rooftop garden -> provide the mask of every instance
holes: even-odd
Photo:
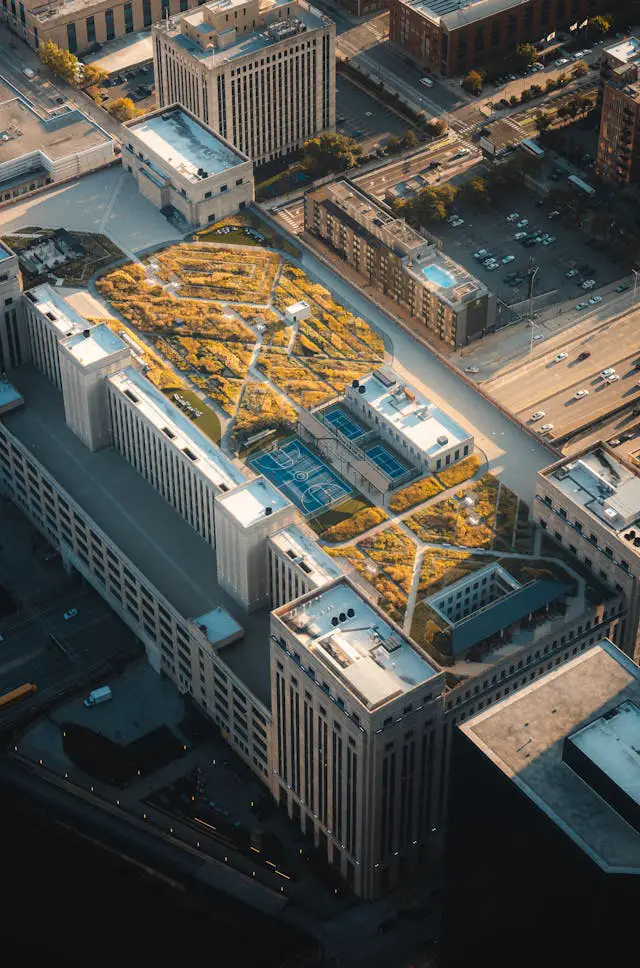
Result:
[[[89,233],[73,231],[65,231],[72,244],[76,242],[84,254],[77,258],[72,258],[57,266],[49,272],[36,273],[21,262],[25,290],[47,281],[50,274],[62,279],[64,284],[70,286],[86,287],[91,276],[113,262],[124,258],[124,253],[107,236],[97,233]],[[29,227],[20,229],[16,234],[3,236],[4,241],[20,256],[21,252],[31,246],[38,237],[50,239],[58,230],[49,228]]]

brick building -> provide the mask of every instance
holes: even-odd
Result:
[[[619,185],[627,185],[638,180],[640,172],[640,39],[630,37],[603,50],[601,67],[602,87],[602,109],[597,156],[597,171],[600,176]]]

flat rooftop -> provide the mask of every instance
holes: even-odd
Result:
[[[605,638],[580,655],[458,727],[497,768],[604,870],[611,872],[640,874],[640,834],[563,761],[564,738],[626,701],[640,703],[640,669]]]
[[[14,255],[13,251],[6,246],[0,241],[0,262],[10,258]]]
[[[43,118],[23,100],[15,96],[15,91],[0,83],[0,165],[37,151],[55,163],[71,155],[104,145],[113,144],[113,139],[100,127],[77,109],[62,111],[51,117]]]
[[[58,333],[60,339],[81,334],[86,330],[90,329],[91,325],[86,318],[79,313],[48,283],[44,283],[30,290],[25,294],[30,302],[37,307],[40,313],[46,316]]]
[[[449,30],[453,30],[521,5],[521,0],[405,0],[407,5],[417,10],[433,22],[441,24]]]
[[[208,479],[218,490],[229,491],[246,481],[243,472],[170,401],[134,367],[127,367],[107,379],[114,389],[125,395],[150,424],[160,431],[174,447],[190,460],[202,475]]]
[[[585,726],[570,737],[572,743],[636,804],[640,805],[640,709],[633,701],[625,701],[614,709]]]
[[[473,437],[451,418],[415,389],[401,382],[394,373],[386,371],[375,371],[358,382],[366,388],[363,397],[384,422],[392,427],[416,449],[432,458],[456,445],[468,443],[473,448]],[[446,438],[446,443],[439,443],[439,438]]]
[[[640,555],[640,529],[636,530],[630,527],[640,518],[640,476],[614,456],[610,450],[600,445],[581,454],[542,474],[566,497],[626,541],[631,552]]]
[[[382,613],[345,579],[341,579],[319,592],[311,593],[296,604],[285,605],[274,613],[292,630],[303,645],[346,686],[356,699],[369,709],[373,709],[409,692],[439,674],[439,669],[433,665],[411,640],[387,621]]]
[[[608,55],[622,63],[627,63],[640,57],[640,39],[631,36],[615,44],[603,48],[602,55]]]
[[[91,327],[88,331],[89,335],[85,336],[81,333],[77,333],[64,340],[64,346],[82,366],[89,366],[121,351],[129,349],[126,343],[116,334],[112,332],[106,324],[98,324]]]
[[[285,528],[271,536],[270,540],[281,552],[292,560],[308,577],[318,587],[340,577],[343,572],[337,562],[323,551],[316,539],[297,526],[293,525]]]
[[[218,585],[215,552],[114,447],[91,453],[66,425],[62,397],[53,384],[34,367],[29,365],[12,371],[12,383],[25,399],[25,407],[3,418],[3,424],[32,454],[34,458],[140,571],[151,585],[186,619],[205,615],[220,605],[246,630],[242,641],[225,646],[222,658],[256,696],[270,709],[269,632],[269,614],[267,610],[248,614]]]
[[[399,243],[408,250],[429,246],[428,240],[410,226],[403,220],[392,215],[356,187],[351,183],[343,180],[329,186],[327,190],[327,197],[331,198],[335,204],[357,211],[356,219],[373,233],[377,230],[382,230],[393,240]]]
[[[172,107],[149,117],[132,123],[127,126],[147,148],[159,156],[170,167],[192,183],[197,182],[243,163],[246,159],[217,135],[192,118],[180,108]],[[200,177],[198,171],[205,171],[208,175]]]
[[[256,23],[255,29],[242,34],[238,31],[235,41],[223,47],[209,46],[205,48],[182,31],[182,21],[186,20],[190,28],[205,34],[210,33],[214,39],[216,31],[207,20],[206,6],[211,6],[217,13],[219,9],[226,9],[219,4],[212,3],[173,17],[166,23],[157,24],[155,29],[160,30],[172,39],[177,46],[202,62],[208,69],[214,69],[223,63],[251,56],[276,44],[280,39],[291,40],[309,30],[318,28],[331,21],[307,3],[303,6],[293,0],[272,0],[272,3],[261,4],[260,13],[267,15],[263,21]],[[288,22],[299,20],[299,32],[281,38],[268,28],[282,26],[285,22],[285,18],[277,19],[276,12],[284,6],[288,11]]]
[[[248,528],[270,514],[291,506],[291,502],[265,478],[261,476],[249,481],[245,481],[231,493],[217,497],[217,502],[221,505],[240,523],[243,528]]]

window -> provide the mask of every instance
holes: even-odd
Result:
[[[87,40],[90,45],[93,45],[96,41],[95,24],[95,20],[94,16],[86,17],[86,24]]]
[[[124,3],[124,11],[125,33],[129,33],[133,32],[134,28],[133,20],[132,3]]]
[[[105,14],[106,40],[109,41],[115,39],[114,16],[113,11],[114,10],[110,8],[105,10]]]
[[[76,54],[78,47],[77,49],[76,27],[75,23],[67,23],[67,38],[68,48],[70,52]]]
[[[151,26],[152,22],[151,4],[150,0],[143,0],[142,6],[143,14],[143,26],[147,27]]]

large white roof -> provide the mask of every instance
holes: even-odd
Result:
[[[167,165],[192,182],[202,180],[197,171],[202,170],[206,171],[208,176],[212,176],[243,163],[245,159],[211,131],[200,124],[179,108],[171,108],[132,125],[128,127],[147,147],[161,158]]]
[[[27,294],[29,299],[48,320],[58,333],[60,339],[82,332],[90,327],[89,322],[79,313],[59,294],[47,282],[34,288]]]
[[[81,333],[77,333],[64,341],[64,346],[81,365],[88,366],[105,358],[128,348],[122,339],[110,330],[106,324],[98,324],[90,328],[86,337]]]
[[[265,517],[290,506],[291,502],[264,477],[258,477],[241,485],[231,493],[217,498],[218,503],[222,505],[244,528],[248,528]]]

